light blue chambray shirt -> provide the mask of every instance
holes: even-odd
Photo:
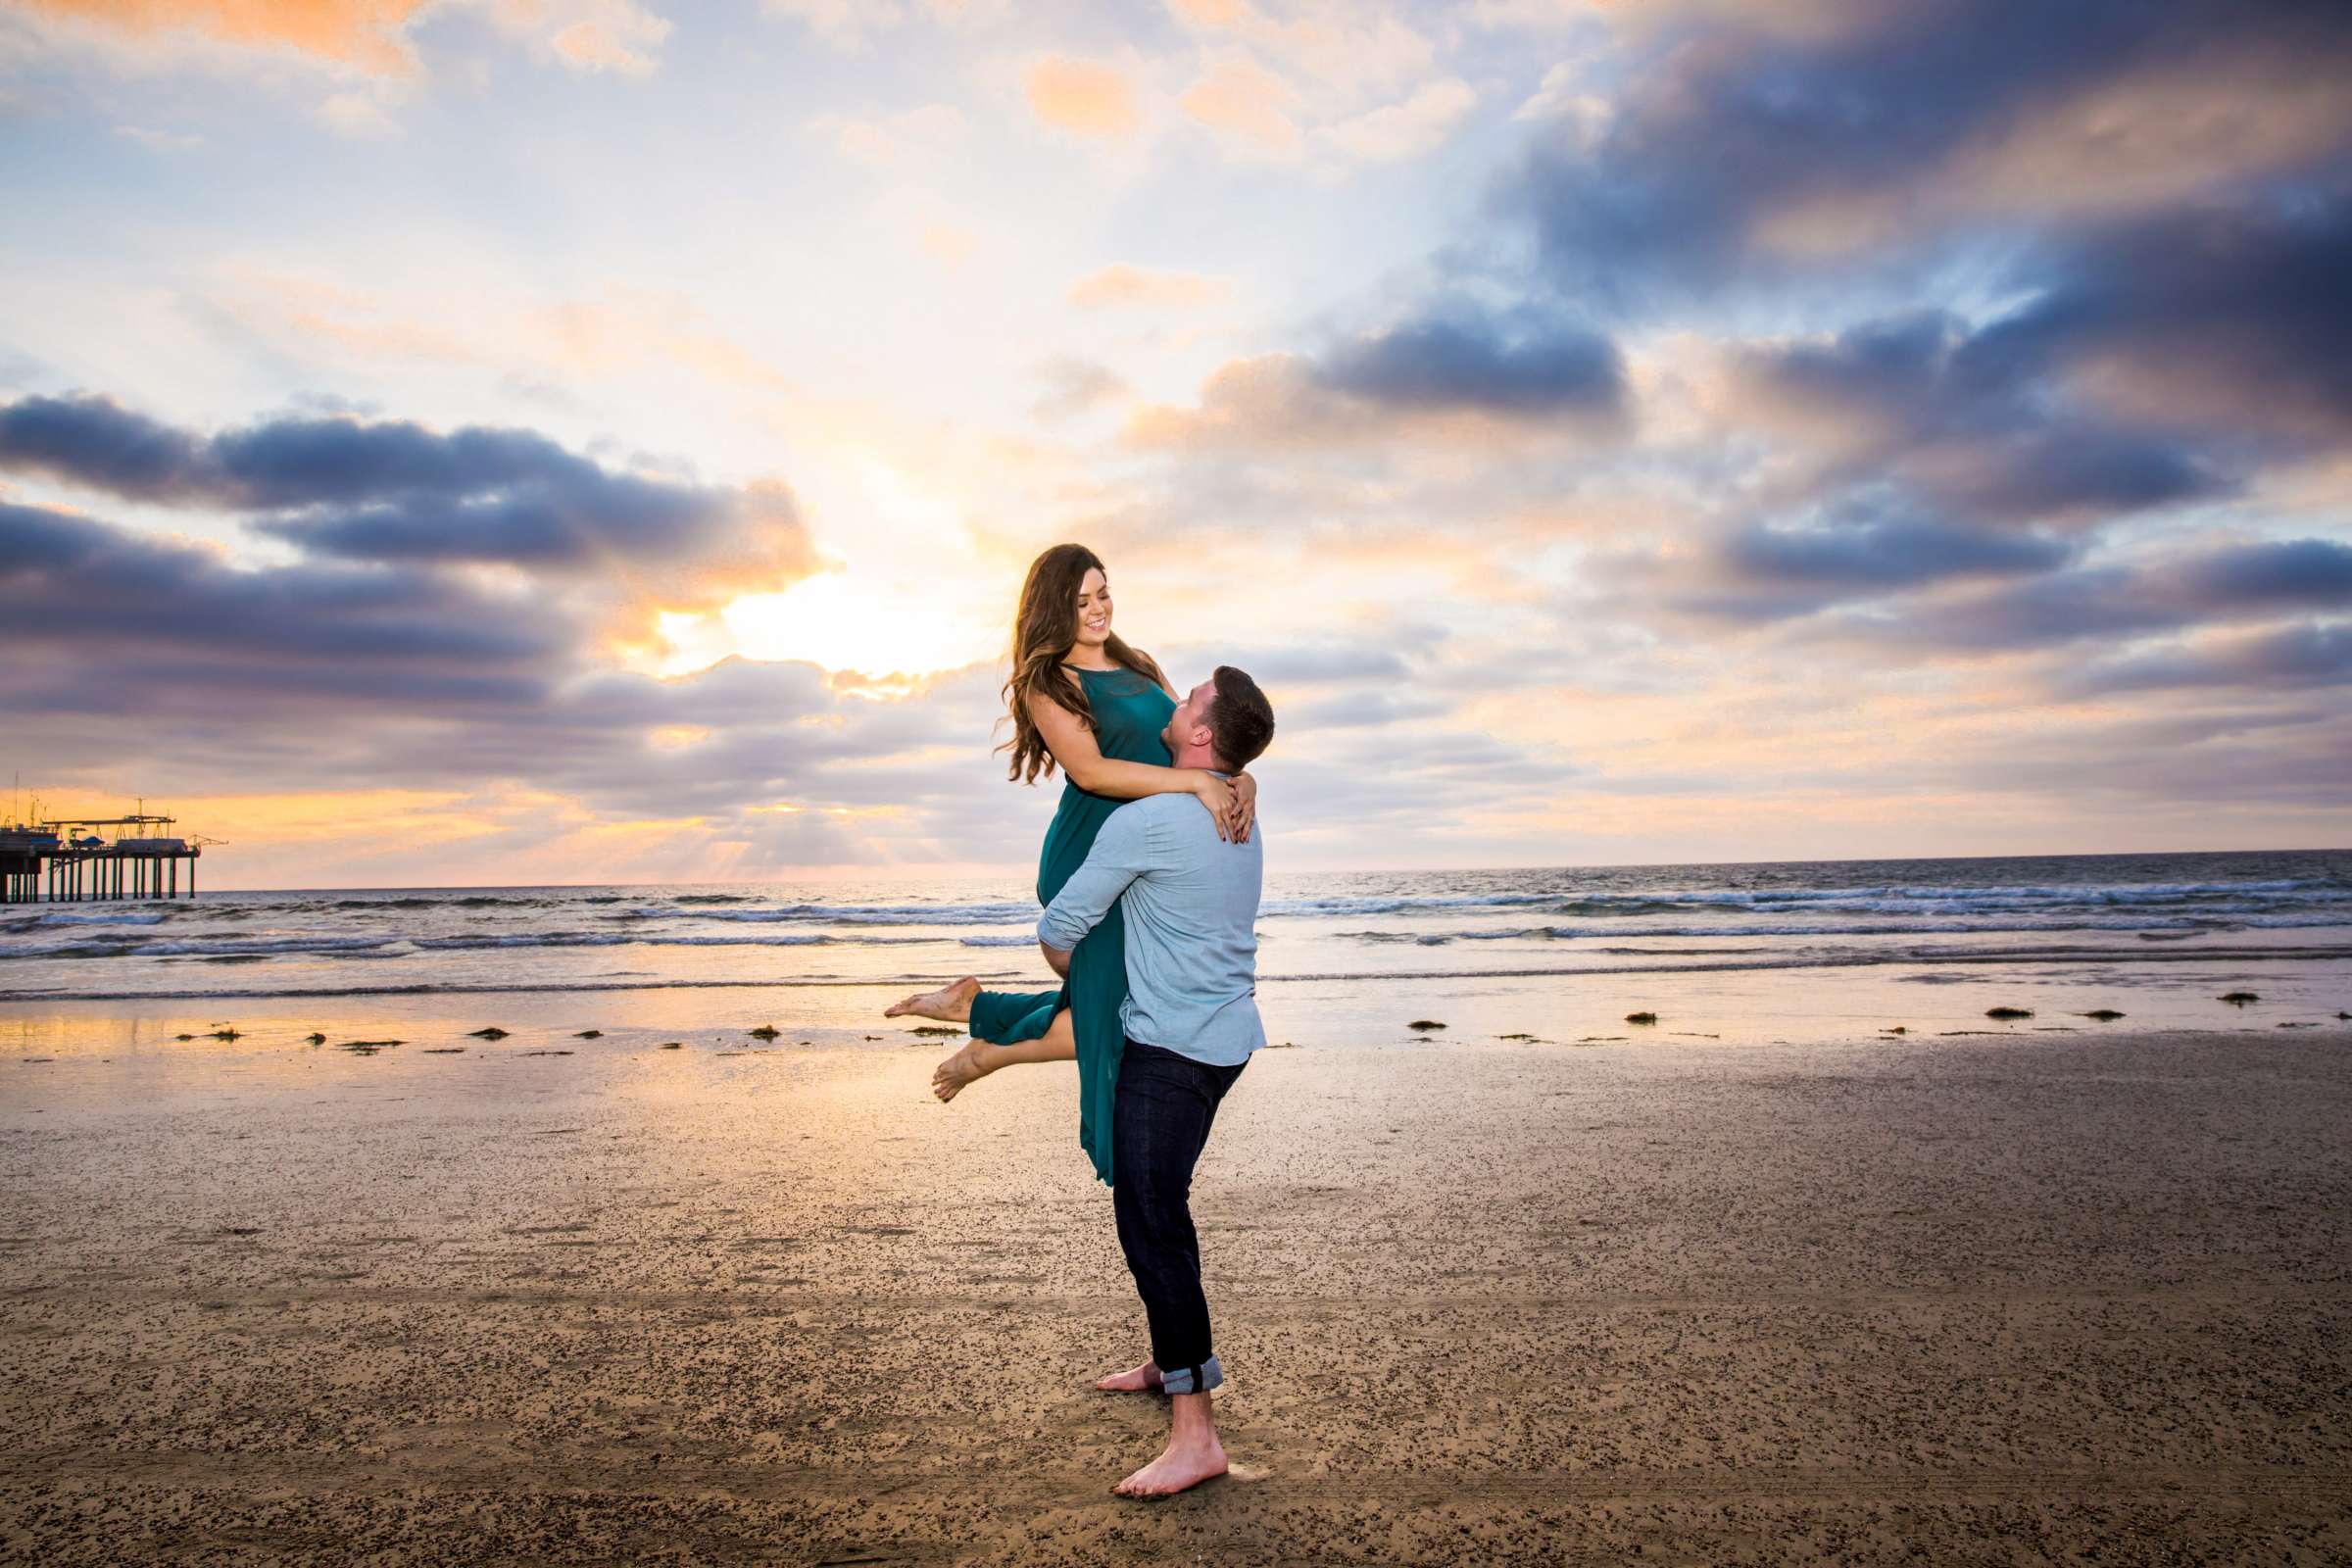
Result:
[[[1222,841],[1209,814],[1193,795],[1167,794],[1139,799],[1118,808],[1104,821],[1086,859],[1046,909],[1037,928],[1040,941],[1058,951],[1072,950],[1102,919],[1114,902],[1123,902],[1128,993],[1120,1018],[1127,1037],[1213,1065],[1238,1065],[1266,1042],[1254,999],[1255,921],[1261,894],[1263,821],[1254,824],[1247,844]]]

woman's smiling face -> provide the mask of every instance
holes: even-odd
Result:
[[[1081,582],[1076,603],[1076,626],[1073,647],[1101,649],[1109,639],[1112,613],[1111,597],[1105,574],[1098,568],[1089,568]]]

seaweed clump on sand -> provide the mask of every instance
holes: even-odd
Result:
[[[2099,1008],[2082,1012],[2081,1016],[2103,1022],[2116,1020],[2127,1016],[2121,1011],[2110,1008]]]
[[[1653,1011],[1643,1010],[1630,1013],[1625,1016],[1624,1021],[1633,1024],[1655,1024],[1658,1020],[1658,1015]]]
[[[575,1033],[574,1038],[582,1040],[603,1038],[603,1031],[595,1029],[588,1029]]]
[[[767,1041],[771,1041],[779,1037],[780,1031],[772,1025],[763,1025],[746,1031],[750,1037]]]
[[[1891,1026],[1882,1030],[1882,1033],[1899,1035],[1905,1035],[1909,1032],[1907,1026]]]
[[[965,1031],[957,1027],[939,1025],[920,1025],[912,1028],[909,1033],[919,1036],[943,1036],[952,1037],[964,1035]]]
[[[400,1047],[405,1042],[397,1039],[352,1041],[343,1043],[337,1049],[357,1054],[373,1055],[382,1050]]]
[[[496,1026],[492,1026],[471,1032],[471,1037],[494,1041],[508,1037],[509,1032]]]
[[[2010,1019],[2034,1017],[2035,1013],[2031,1009],[2002,1005],[1987,1009],[1985,1015],[1990,1018]]]
[[[1417,1031],[1443,1030],[1448,1027],[1445,1022],[1429,1019],[1418,1019],[1409,1022],[1405,1027]]]
[[[673,1041],[660,1045],[656,1049],[663,1051],[675,1051],[683,1049],[682,1043]]]
[[[2242,991],[2233,991],[2221,995],[2217,1000],[2224,1003],[2241,1006],[2259,1001],[2259,994]]]

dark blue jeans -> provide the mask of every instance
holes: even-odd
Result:
[[[1119,1240],[1147,1311],[1152,1354],[1167,1394],[1203,1393],[1221,1384],[1222,1372],[1213,1353],[1208,1309],[1201,1285],[1198,1242],[1189,1206],[1190,1182],[1219,1103],[1247,1065],[1215,1066],[1129,1038],[1119,1068],[1113,1122],[1114,1209]]]

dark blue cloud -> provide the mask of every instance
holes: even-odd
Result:
[[[1634,73],[1596,143],[1539,147],[1498,193],[1501,208],[1531,220],[1548,276],[1574,298],[1635,304],[1701,282],[1758,279],[1770,268],[1751,243],[1759,222],[1809,199],[1904,197],[1961,147],[2035,109],[2137,73],[2195,67],[2221,50],[2259,47],[2323,78],[2352,59],[2352,8],[2296,1],[2082,0],[2033,6],[2009,0],[1858,0],[1822,10],[1827,24],[1792,37],[1747,26],[1713,6],[1694,11],[1695,30],[1669,32]],[[1877,247],[1902,249],[1936,241],[1935,228],[1905,223]]]
[[[60,398],[32,396],[0,407],[0,469],[40,472],[135,500],[209,499],[220,478],[201,440],[101,398]]]
[[[1899,517],[1855,525],[1788,528],[1755,525],[1737,531],[1721,548],[1720,563],[1734,577],[1758,584],[1872,588],[1906,587],[1963,575],[2012,575],[2047,571],[2064,564],[2073,552],[2065,542],[2045,537],[1959,526],[1936,519]]]
[[[1890,644],[2000,652],[2060,645],[2100,638],[2125,639],[2272,617],[2284,611],[2352,611],[2352,546],[2325,538],[2219,548],[2154,564],[2080,566],[2006,586],[1843,612],[1834,623],[1837,630]]]
[[[1962,352],[1972,375],[2018,380],[2048,376],[2083,364],[2122,364],[2147,378],[2156,418],[2171,410],[2180,422],[2257,432],[2286,430],[2331,442],[2352,432],[2352,161],[2333,183],[2267,200],[2206,206],[2105,228],[2073,241],[2054,264],[2038,300],[1984,332]]]
[[[2230,547],[2185,563],[2172,574],[2173,590],[2183,602],[2232,608],[2273,607],[2332,607],[2352,604],[2352,544],[2330,539],[2309,538]]]
[[[2192,687],[2241,687],[2259,691],[2352,685],[2352,624],[2302,623],[2185,648],[2172,648],[2102,661],[2071,673],[2066,684],[2084,694]]]
[[[2012,520],[2102,522],[2123,514],[2223,493],[2231,482],[2180,434],[2130,430],[2083,411],[2053,374],[2048,357],[2017,353],[2008,321],[1978,332],[1944,310],[1920,310],[1863,321],[1826,340],[1738,351],[1734,360],[1754,400],[1828,412],[1856,431],[1861,451],[1829,476],[1832,483],[1893,475],[1978,514]]]
[[[1606,337],[1568,322],[1542,322],[1522,330],[1466,313],[1429,314],[1330,351],[1317,365],[1313,379],[1324,388],[1386,406],[1414,411],[1464,410],[1520,416],[1615,411],[1625,395],[1624,366],[1615,345]]]
[[[514,607],[427,571],[308,564],[253,570],[236,570],[212,551],[40,508],[0,505],[0,646],[21,657],[90,659],[141,650],[160,657],[148,679],[182,688],[194,679],[185,661],[249,660],[273,669],[322,662],[371,670],[375,691],[387,697],[463,674],[468,681],[501,670],[511,679],[551,674],[578,644],[576,629],[553,614],[516,614]],[[541,691],[527,682],[506,688],[518,699]],[[75,702],[98,690],[85,685]]]
[[[553,570],[594,568],[617,562],[673,564],[745,546],[797,574],[813,563],[797,512],[780,485],[728,490],[610,471],[528,430],[467,427],[442,434],[411,422],[301,417],[275,419],[207,437],[171,428],[102,397],[32,397],[0,407],[0,470],[30,471],[129,499],[251,512],[259,530],[321,556],[396,562],[505,562]]]

